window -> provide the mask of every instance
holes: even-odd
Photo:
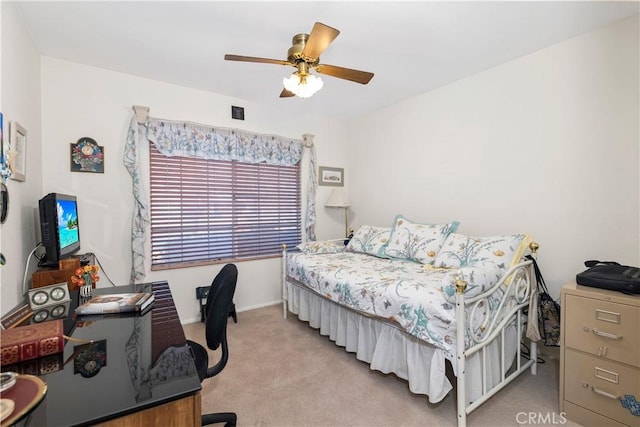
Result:
[[[265,258],[279,255],[283,243],[293,247],[301,242],[301,210],[300,165],[280,166],[257,163],[164,156],[150,142],[150,173],[151,257],[152,270],[191,266],[231,260]]]

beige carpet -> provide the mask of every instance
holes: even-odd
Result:
[[[238,324],[229,319],[228,336],[230,351],[229,363],[219,375],[204,381],[202,393],[202,412],[231,411],[238,413],[238,427],[247,426],[456,426],[455,390],[437,405],[429,404],[426,397],[410,393],[406,382],[394,376],[370,370],[367,364],[357,360],[354,354],[348,353],[291,314],[284,321],[280,305],[238,313]],[[538,376],[525,373],[467,417],[467,425],[472,426],[561,425],[578,426],[558,416],[558,348],[542,347],[543,357],[546,363],[538,365]],[[185,333],[189,339],[204,343],[204,323],[185,324]],[[210,353],[210,363],[218,361],[219,351]]]

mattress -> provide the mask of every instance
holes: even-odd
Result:
[[[448,359],[453,360],[456,353],[456,331],[455,304],[452,296],[448,291],[462,273],[460,269],[432,269],[414,261],[380,258],[372,255],[350,252],[318,254],[308,254],[301,252],[287,253],[287,274],[288,278],[306,286],[316,293],[342,306],[392,323],[405,332],[444,351]],[[466,269],[463,277],[475,289],[486,289],[499,282],[504,271],[490,263],[472,270]],[[487,320],[498,305],[501,292],[497,292],[483,303],[480,310],[476,309],[466,329],[466,347],[470,342],[470,334],[479,335],[486,325]]]

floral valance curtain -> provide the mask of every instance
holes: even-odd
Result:
[[[234,160],[252,163],[264,163],[283,166],[297,164],[302,160],[305,147],[309,149],[309,174],[307,190],[307,202],[305,216],[305,234],[307,240],[315,240],[315,194],[317,185],[315,148],[312,142],[305,140],[298,140],[278,136],[259,134],[236,129],[221,128],[188,122],[181,122],[149,118],[140,124],[134,115],[131,121],[125,147],[124,164],[132,177],[133,185],[134,207],[132,229],[132,261],[131,282],[136,283],[145,277],[144,260],[145,225],[149,223],[147,198],[141,180],[141,166],[139,158],[139,148],[148,141],[152,142],[159,151],[167,156],[175,156],[222,160]]]

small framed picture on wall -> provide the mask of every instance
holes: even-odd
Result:
[[[8,153],[8,163],[12,173],[11,178],[18,181],[25,181],[26,177],[27,135],[27,131],[20,124],[15,121],[11,121],[10,126],[10,137]]]
[[[341,187],[344,186],[344,168],[339,168],[320,166],[319,169],[318,185],[325,186],[337,186]]]

